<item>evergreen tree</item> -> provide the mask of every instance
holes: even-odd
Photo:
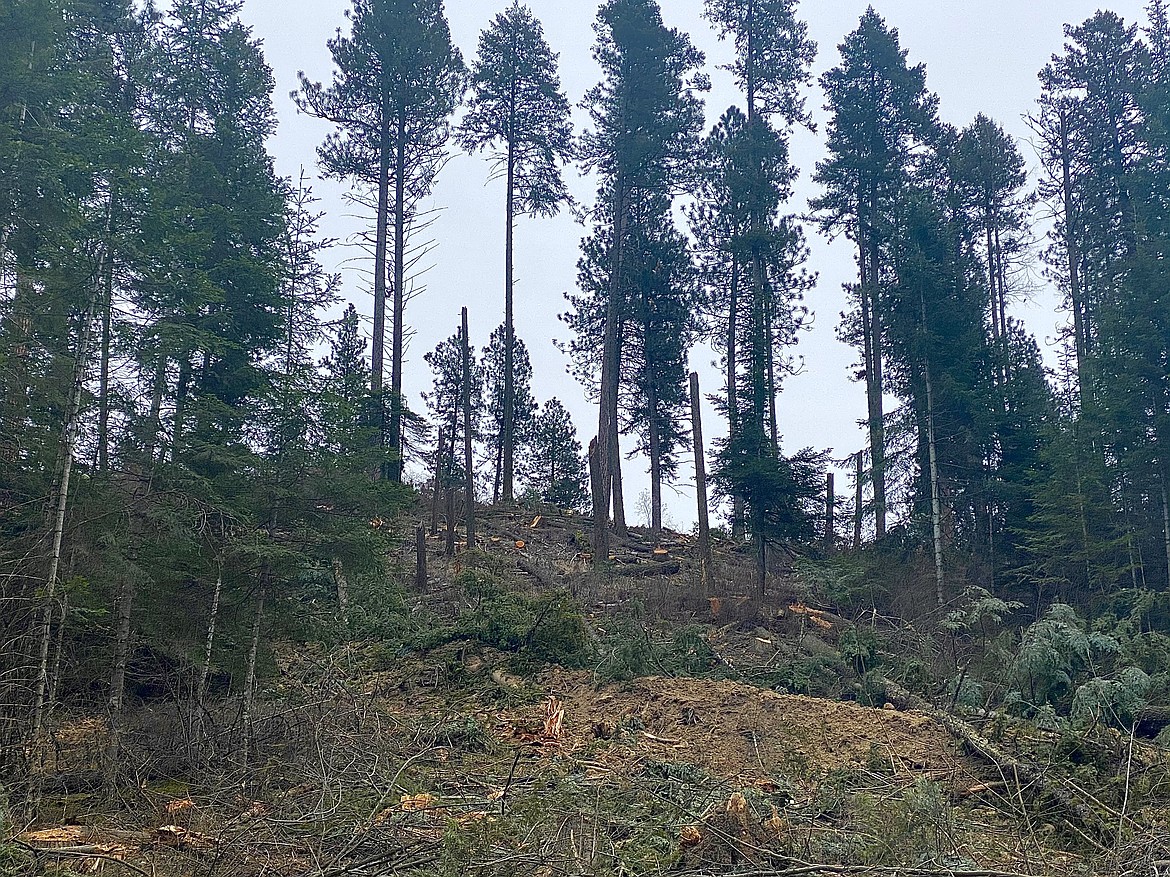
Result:
[[[553,216],[569,198],[560,167],[572,157],[572,133],[568,103],[560,87],[555,54],[547,47],[539,21],[517,0],[481,34],[478,56],[472,72],[472,95],[458,138],[468,150],[488,149],[491,154],[494,175],[506,180],[505,217],[505,282],[503,424],[501,459],[503,499],[513,499],[514,459],[520,414],[512,367],[518,354],[513,317],[513,235],[516,215]]]
[[[502,325],[493,332],[488,345],[483,349],[482,365],[484,378],[485,414],[487,418],[483,436],[492,477],[492,490],[493,502],[499,501],[504,483],[505,453],[509,432],[515,449],[526,452],[530,441],[532,424],[537,408],[531,389],[532,368],[527,349],[523,341],[512,337],[510,356],[507,325]]]
[[[542,501],[565,509],[578,510],[587,504],[587,492],[585,486],[587,478],[585,461],[575,427],[568,412],[557,399],[553,398],[545,403],[535,417],[532,425],[529,451],[521,468],[526,489]]]
[[[465,474],[462,458],[464,435],[464,393],[462,339],[460,330],[440,343],[424,357],[434,376],[432,389],[422,394],[431,417],[443,431],[446,438],[447,459],[442,466],[445,478],[455,482],[461,482]],[[480,427],[484,411],[484,367],[472,357],[471,370],[470,405],[471,441],[475,444],[480,438]]]
[[[592,485],[594,512],[594,562],[603,565],[609,556],[609,510],[620,460],[618,441],[618,403],[621,367],[621,328],[626,311],[624,249],[631,212],[647,198],[673,194],[693,180],[702,122],[702,105],[695,92],[708,86],[707,78],[697,73],[704,57],[682,33],[665,27],[655,0],[610,0],[598,10],[594,56],[603,69],[603,81],[588,92],[583,103],[593,125],[581,138],[581,159],[585,170],[599,172],[602,182],[596,220],[608,227],[610,289],[605,304],[601,349],[602,360],[599,391],[598,480]]]
[[[441,0],[356,0],[350,13],[351,31],[347,37],[339,34],[328,43],[336,69],[328,88],[300,74],[301,89],[294,96],[301,111],[329,121],[338,128],[318,149],[323,170],[331,177],[353,180],[375,192],[374,314],[371,384],[392,480],[401,480],[404,421],[409,420],[402,396],[405,289],[407,266],[407,239],[420,200],[430,193],[446,153],[450,117],[463,95],[466,76],[461,54],[452,43]],[[393,233],[389,422],[384,421],[384,345],[387,269],[391,225]]]
[[[825,188],[825,194],[811,202],[822,230],[832,237],[843,233],[857,245],[860,285],[849,288],[857,308],[842,330],[845,337],[863,350],[863,372],[866,383],[871,469],[877,538],[885,536],[887,511],[884,385],[886,289],[892,279],[891,245],[897,240],[900,201],[915,167],[915,153],[935,140],[937,99],[925,89],[925,65],[909,66],[897,34],[870,6],[857,27],[839,47],[842,62],[820,78],[827,97],[826,110],[833,114],[828,125],[828,157],[817,165],[814,180]]]

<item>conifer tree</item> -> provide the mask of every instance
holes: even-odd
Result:
[[[516,0],[481,34],[478,55],[472,71],[472,94],[459,134],[460,143],[469,150],[488,149],[493,165],[493,176],[505,179],[505,280],[503,392],[503,429],[500,467],[503,499],[510,502],[514,493],[514,459],[520,411],[512,367],[518,354],[514,323],[514,228],[516,215],[553,216],[569,198],[560,167],[572,157],[572,133],[568,103],[560,87],[555,55],[545,41],[541,25],[529,9]]]
[[[301,89],[294,95],[300,110],[333,123],[337,128],[318,149],[322,167],[328,176],[352,180],[373,190],[375,202],[375,250],[373,262],[374,321],[371,366],[371,386],[383,445],[389,455],[388,474],[394,481],[401,480],[404,422],[408,417],[402,397],[402,371],[405,335],[404,317],[408,235],[420,200],[429,194],[445,157],[450,117],[463,95],[466,77],[461,54],[452,43],[441,0],[355,0],[350,16],[350,35],[339,34],[328,43],[336,68],[328,88],[300,74]],[[388,255],[392,251],[391,345],[389,419],[385,421],[384,364]]]
[[[585,171],[597,171],[602,178],[597,215],[598,222],[607,227],[610,294],[606,298],[600,349],[602,358],[599,391],[598,478],[592,486],[594,513],[594,563],[606,564],[609,554],[609,511],[614,492],[614,477],[620,467],[618,437],[618,398],[622,364],[621,335],[623,316],[627,309],[624,250],[631,212],[647,197],[672,195],[693,180],[702,123],[702,105],[695,91],[708,87],[707,78],[698,73],[704,58],[685,35],[664,26],[655,0],[610,0],[598,10],[594,56],[603,70],[603,80],[587,93],[583,105],[590,114],[591,128],[581,138],[581,159]]]
[[[885,414],[883,405],[885,350],[885,289],[892,279],[891,247],[898,237],[899,200],[913,172],[916,149],[932,142],[936,135],[937,98],[925,90],[925,65],[908,66],[896,29],[890,28],[870,6],[857,27],[839,47],[842,62],[820,78],[827,97],[826,110],[833,114],[828,125],[828,157],[817,165],[814,180],[825,188],[825,194],[811,202],[822,230],[832,237],[843,233],[858,246],[859,286],[851,288],[857,309],[844,329],[844,335],[863,351],[863,372],[866,384],[871,470],[877,538],[885,537],[887,512]]]
[[[565,509],[578,510],[586,504],[588,495],[585,486],[587,478],[585,462],[574,424],[568,412],[557,398],[552,398],[544,404],[534,418],[529,451],[522,466],[525,488],[541,500]]]
[[[510,357],[507,326],[502,325],[493,332],[488,345],[483,349],[482,364],[484,381],[485,413],[487,420],[483,433],[491,473],[493,502],[499,501],[504,483],[505,450],[510,430],[514,449],[527,452],[533,420],[538,408],[531,391],[532,367],[527,348],[522,340],[512,337]],[[509,417],[509,397],[511,402]]]

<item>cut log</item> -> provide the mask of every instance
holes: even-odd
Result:
[[[666,563],[639,564],[616,568],[613,572],[614,575],[624,577],[647,577],[678,574],[681,570],[681,564],[677,562],[668,562]]]

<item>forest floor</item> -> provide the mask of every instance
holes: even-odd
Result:
[[[973,751],[930,711],[899,710],[877,697],[858,666],[858,623],[812,605],[808,583],[784,563],[764,599],[752,593],[748,558],[719,547],[716,597],[701,594],[691,538],[672,533],[656,544],[642,531],[616,542],[612,574],[590,573],[582,518],[517,511],[486,515],[484,550],[445,558],[443,534],[428,539],[428,585],[402,606],[436,634],[408,648],[344,642],[330,647],[274,643],[275,674],[244,758],[229,704],[197,721],[181,706],[141,703],[123,742],[124,769],[114,793],[95,789],[94,767],[108,743],[105,721],[81,713],[64,718],[45,757],[44,798],[37,823],[21,827],[8,854],[12,874],[287,875],[534,875],[752,874],[757,875],[1159,875],[1170,854],[1170,764],[1165,750],[1103,730],[1073,741],[992,716],[979,719],[981,731],[1084,803],[1101,822],[1096,833],[1027,786],[1013,768]],[[588,660],[553,660],[552,652],[577,648]],[[403,541],[401,568],[413,570],[412,539]]]

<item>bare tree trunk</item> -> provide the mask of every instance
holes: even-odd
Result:
[[[121,721],[125,697],[125,678],[130,646],[132,612],[135,589],[131,579],[123,576],[116,603],[116,618],[115,639],[108,698],[108,739],[106,765],[106,782],[112,785],[116,772],[116,767],[120,749]]]
[[[196,699],[196,703],[200,724],[206,707],[206,699],[221,597],[223,580],[223,565],[221,559],[217,571],[217,577],[213,591],[208,620],[207,633],[204,652],[204,659],[201,667]]]
[[[710,595],[714,593],[713,580],[713,564],[710,534],[706,471],[701,418],[699,375],[693,371],[690,375],[690,393],[693,447],[695,459],[698,534],[701,586],[704,594]]]
[[[858,451],[856,455],[855,488],[854,526],[853,541],[853,551],[860,550],[862,538],[864,507],[864,491],[863,487],[864,469],[863,451]]]
[[[623,308],[621,300],[622,250],[624,234],[625,195],[623,178],[619,172],[615,180],[614,195],[613,233],[611,248],[610,285],[604,329],[600,383],[598,438],[598,478],[594,493],[593,524],[593,563],[599,568],[607,563],[610,552],[609,510],[614,488],[614,463],[621,451],[614,447],[617,433],[617,413],[620,376],[620,350],[619,327]]]
[[[379,131],[379,165],[374,274],[373,328],[371,354],[371,387],[372,403],[375,407],[376,424],[379,444],[384,446],[385,440],[384,362],[387,290],[388,230],[390,211],[389,195],[390,181],[390,108],[384,102]]]
[[[338,613],[343,622],[348,622],[349,600],[348,581],[345,574],[343,564],[340,559],[336,558],[332,561],[332,570],[335,584],[338,606]]]
[[[861,292],[864,328],[869,349],[867,369],[867,405],[870,441],[871,473],[874,501],[875,535],[878,542],[885,538],[887,509],[886,494],[884,411],[883,390],[883,354],[878,263],[876,242],[869,241],[870,263]]]
[[[99,389],[98,393],[99,409],[97,437],[97,468],[100,473],[106,473],[108,469],[110,394],[110,367],[112,323],[113,273],[113,258],[107,254],[103,267],[104,297],[102,312],[102,328],[100,354]]]
[[[513,262],[514,234],[515,166],[516,162],[514,137],[509,137],[507,164],[507,178],[505,284],[505,348],[503,432],[502,441],[502,485],[503,499],[507,502],[512,501],[514,496],[515,393],[514,360],[515,337],[513,309],[514,281],[514,266]],[[516,124],[513,117],[510,125]]]
[[[1088,323],[1088,309],[1080,282],[1076,216],[1072,188],[1071,159],[1068,114],[1066,109],[1061,108],[1058,115],[1062,172],[1062,186],[1065,242],[1069,277],[1069,287],[1074,323],[1074,345],[1077,361],[1078,388],[1082,398],[1089,389],[1087,381],[1088,345],[1089,330]]]
[[[654,387],[652,375],[647,374],[648,414],[647,431],[648,429],[651,485],[650,527],[652,536],[657,539],[661,536],[662,526],[661,461],[661,447],[659,431],[657,395]],[[649,362],[646,371],[650,371]]]
[[[262,575],[254,616],[246,668],[243,696],[242,722],[244,738],[243,755],[243,771],[247,771],[253,739],[253,713],[256,685],[256,671],[264,608],[266,598],[268,570],[266,568]]]
[[[433,536],[438,533],[439,505],[443,482],[442,473],[442,462],[444,458],[445,432],[441,426],[438,432],[438,440],[435,459],[433,481],[431,512],[431,521],[430,531]]]
[[[473,550],[476,545],[475,522],[475,498],[472,444],[471,391],[471,361],[467,307],[462,309],[462,364],[464,441],[466,537],[468,550]]]
[[[88,357],[89,336],[94,314],[94,303],[92,299],[80,323],[72,376],[58,453],[58,478],[55,507],[53,511],[51,551],[40,617],[39,646],[39,659],[33,716],[32,739],[39,739],[46,711],[53,610],[57,592],[63,537],[69,494],[80,408]]]
[[[446,491],[446,530],[445,553],[446,557],[453,557],[455,553],[455,489],[449,486]]]
[[[416,590],[420,593],[426,592],[428,581],[425,527],[420,523],[416,529]]]
[[[726,383],[729,432],[729,443],[734,446],[741,426],[740,421],[738,390],[738,336],[739,280],[739,258],[733,254],[727,335],[727,366]],[[732,497],[732,535],[734,539],[742,539],[744,534],[744,501],[742,495],[737,494]]]
[[[824,542],[826,549],[831,551],[835,545],[836,539],[836,532],[835,517],[836,509],[835,476],[831,471],[826,477]]]
[[[612,454],[611,467],[612,501],[613,509],[613,528],[615,533],[620,536],[626,536],[628,532],[624,494],[624,486],[622,458],[619,438],[617,432],[617,422],[616,417],[613,422],[614,427],[610,445]]]
[[[59,686],[64,644],[68,622],[69,612],[69,595],[67,591],[62,593],[61,610],[61,617],[57,629],[55,652],[52,672],[50,677],[48,693],[48,704],[56,703]]]
[[[389,443],[391,480],[401,482],[403,467],[402,405],[405,285],[406,209],[405,177],[407,170],[405,139],[407,135],[404,111],[399,107],[396,148],[394,221],[395,225],[394,286],[392,341],[391,383]]]
[[[940,607],[944,604],[945,580],[941,518],[942,516],[936,441],[935,421],[934,394],[929,355],[924,357],[924,373],[927,409],[926,416],[929,468],[931,488],[931,515],[937,603]],[[922,320],[922,331],[925,332],[927,327],[927,314],[925,294],[921,296]]]

